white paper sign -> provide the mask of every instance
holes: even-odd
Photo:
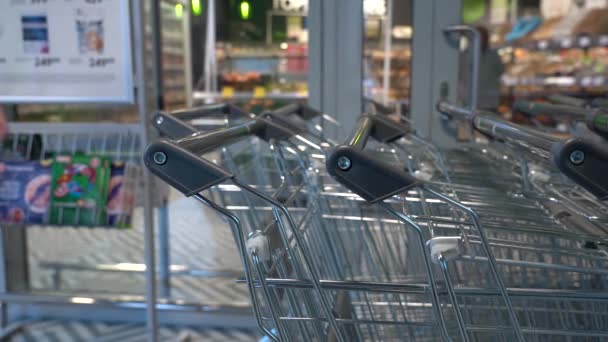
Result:
[[[129,18],[129,0],[0,0],[0,102],[19,103],[97,103],[102,102],[125,103],[133,103],[133,81],[131,51],[131,38]]]
[[[273,8],[276,10],[289,12],[302,13],[304,14],[308,12],[309,0],[273,0]],[[364,14],[367,16],[384,16],[386,13],[386,0],[363,0]]]

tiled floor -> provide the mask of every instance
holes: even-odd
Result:
[[[41,267],[40,262],[50,262],[88,265],[111,264],[143,264],[144,259],[143,252],[144,248],[142,227],[141,210],[135,212],[134,228],[130,230],[77,228],[69,227],[28,227],[28,243],[31,287],[38,292],[47,290],[57,293],[53,286],[53,273],[50,269]],[[169,206],[171,264],[185,266],[191,269],[206,270],[230,270],[238,274],[242,268],[232,235],[226,223],[213,212],[204,208],[196,201],[174,194]],[[143,271],[138,274],[65,270],[61,274],[60,292],[68,294],[99,295],[144,295],[145,282]],[[218,278],[204,278],[189,276],[175,276],[171,282],[171,298],[194,303],[213,304],[246,304],[248,300],[246,286],[236,283],[234,277]]]
[[[146,342],[146,327],[142,325],[116,324],[73,322],[47,321],[39,321],[23,325],[21,330],[5,341],[10,342],[117,342]],[[222,342],[226,341],[247,342],[259,340],[259,335],[256,331],[246,330],[236,330],[210,329],[202,330],[194,328],[170,327],[162,327],[159,332],[159,341],[168,342]]]

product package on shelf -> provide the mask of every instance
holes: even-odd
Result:
[[[55,156],[52,167],[52,178],[50,224],[67,225],[85,225],[90,226],[106,224],[106,215],[105,211],[110,173],[110,162],[107,158],[90,155],[79,154],[71,156]]]
[[[604,9],[595,9],[589,12],[576,26],[573,30],[574,35],[581,35],[585,34],[592,35],[599,35],[608,33],[608,21],[606,17],[608,16],[608,9],[602,8]]]
[[[109,185],[106,210],[107,212],[107,224],[113,227],[124,228],[130,228],[131,226],[135,195],[135,166],[121,162],[113,162],[111,166]]]
[[[51,178],[51,160],[47,161],[6,161],[0,162],[0,221],[4,223],[26,223],[37,224],[46,223],[50,198]]]

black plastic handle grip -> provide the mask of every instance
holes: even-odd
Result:
[[[576,183],[587,190],[599,199],[603,201],[608,200],[608,177],[605,176],[608,172],[608,150],[605,141],[598,141],[581,137],[576,137],[555,144],[552,150],[552,159],[560,171]]]
[[[147,148],[144,154],[144,164],[151,172],[173,187],[187,196],[191,196],[211,187],[221,183],[233,177],[233,175],[220,167],[188,151],[172,142],[164,141],[161,141],[150,144]]]
[[[365,200],[371,203],[376,203],[420,184],[419,180],[406,173],[402,170],[378,160],[366,153],[364,149],[370,137],[381,141],[390,142],[408,133],[406,129],[399,132],[395,129],[398,125],[390,125],[379,116],[362,116],[359,120],[356,128],[344,145],[337,146],[330,154],[326,161],[326,168],[332,177]]]
[[[164,141],[156,142],[148,146],[144,154],[144,162],[147,168],[170,185],[182,192],[187,196],[191,196],[210,187],[233,177],[233,175],[220,167],[204,159],[201,155],[214,149],[240,140],[252,135],[255,135],[265,140],[275,139],[282,140],[289,138],[297,133],[262,117],[258,117],[242,124],[209,132],[199,132],[191,135],[186,138],[174,142]]]

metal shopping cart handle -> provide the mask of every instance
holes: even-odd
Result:
[[[187,137],[176,141],[160,141],[150,144],[144,153],[144,163],[151,172],[187,196],[191,196],[234,177],[234,175],[200,156],[219,147],[236,142],[253,135],[265,140],[284,140],[299,133],[274,122],[271,116],[257,117],[242,124],[209,132],[194,133]]]
[[[164,136],[174,139],[183,138],[199,131],[199,130],[186,122],[188,121],[216,115],[223,115],[229,118],[252,118],[255,114],[249,113],[237,106],[226,103],[224,104],[214,104],[176,111],[169,113],[160,111],[155,114],[152,121],[154,127]],[[309,120],[323,114],[317,110],[305,104],[291,104],[270,112],[266,112],[263,114],[270,114],[279,117],[287,117],[291,115],[295,115],[305,120]]]
[[[368,153],[363,151],[370,137],[383,142],[391,142],[398,139],[407,134],[407,130],[397,124],[379,116],[364,115],[359,120],[357,127],[347,142],[333,149],[326,161],[327,170],[337,181],[370,203],[376,203],[420,184],[422,182],[403,171],[373,157]]]
[[[170,113],[162,111],[155,113],[152,120],[152,124],[162,135],[173,139],[177,139],[188,136],[199,131],[187,122],[193,120],[216,115],[224,115],[230,117],[247,117],[251,115],[238,107],[231,104],[211,104],[182,110],[174,111]]]
[[[601,108],[608,108],[608,98],[603,98],[599,97],[601,98],[596,98],[591,101],[591,105],[592,107]]]
[[[606,174],[608,170],[608,149],[603,141],[589,137],[580,136],[567,139],[563,139],[525,127],[502,120],[492,113],[482,111],[465,109],[442,101],[437,104],[438,110],[451,119],[469,121],[473,128],[480,132],[497,139],[510,142],[526,148],[544,151],[561,172],[577,184],[586,189],[601,200],[608,200],[608,178]]]
[[[562,105],[566,105],[578,107],[586,107],[590,104],[587,100],[571,96],[560,94],[551,94],[546,97],[547,100],[554,104]]]
[[[373,99],[365,97],[364,100],[369,106],[373,108],[373,110],[377,112],[377,114],[388,115],[395,113],[396,109],[395,106],[388,106],[381,103]]]
[[[544,115],[554,117],[558,117],[569,118],[575,121],[584,121],[590,130],[608,140],[608,113],[605,109],[597,108],[584,108],[567,105],[560,105],[519,100],[515,102],[513,108],[522,113],[527,115],[534,116]]]
[[[599,97],[589,100],[561,94],[554,94],[546,96],[546,99],[552,103],[557,104],[568,105],[578,107],[605,108],[605,110],[608,106],[608,98],[603,97]]]
[[[387,106],[380,103],[372,99],[368,98],[364,98],[371,114],[378,115],[378,119],[379,118],[383,120],[390,120],[386,117],[388,116],[396,114],[399,120],[398,122],[394,120],[386,121],[388,124],[393,123],[401,126],[397,129],[406,130],[408,134],[415,134],[416,132],[412,126],[410,121],[405,117],[401,115],[401,114],[396,113],[396,106]]]

